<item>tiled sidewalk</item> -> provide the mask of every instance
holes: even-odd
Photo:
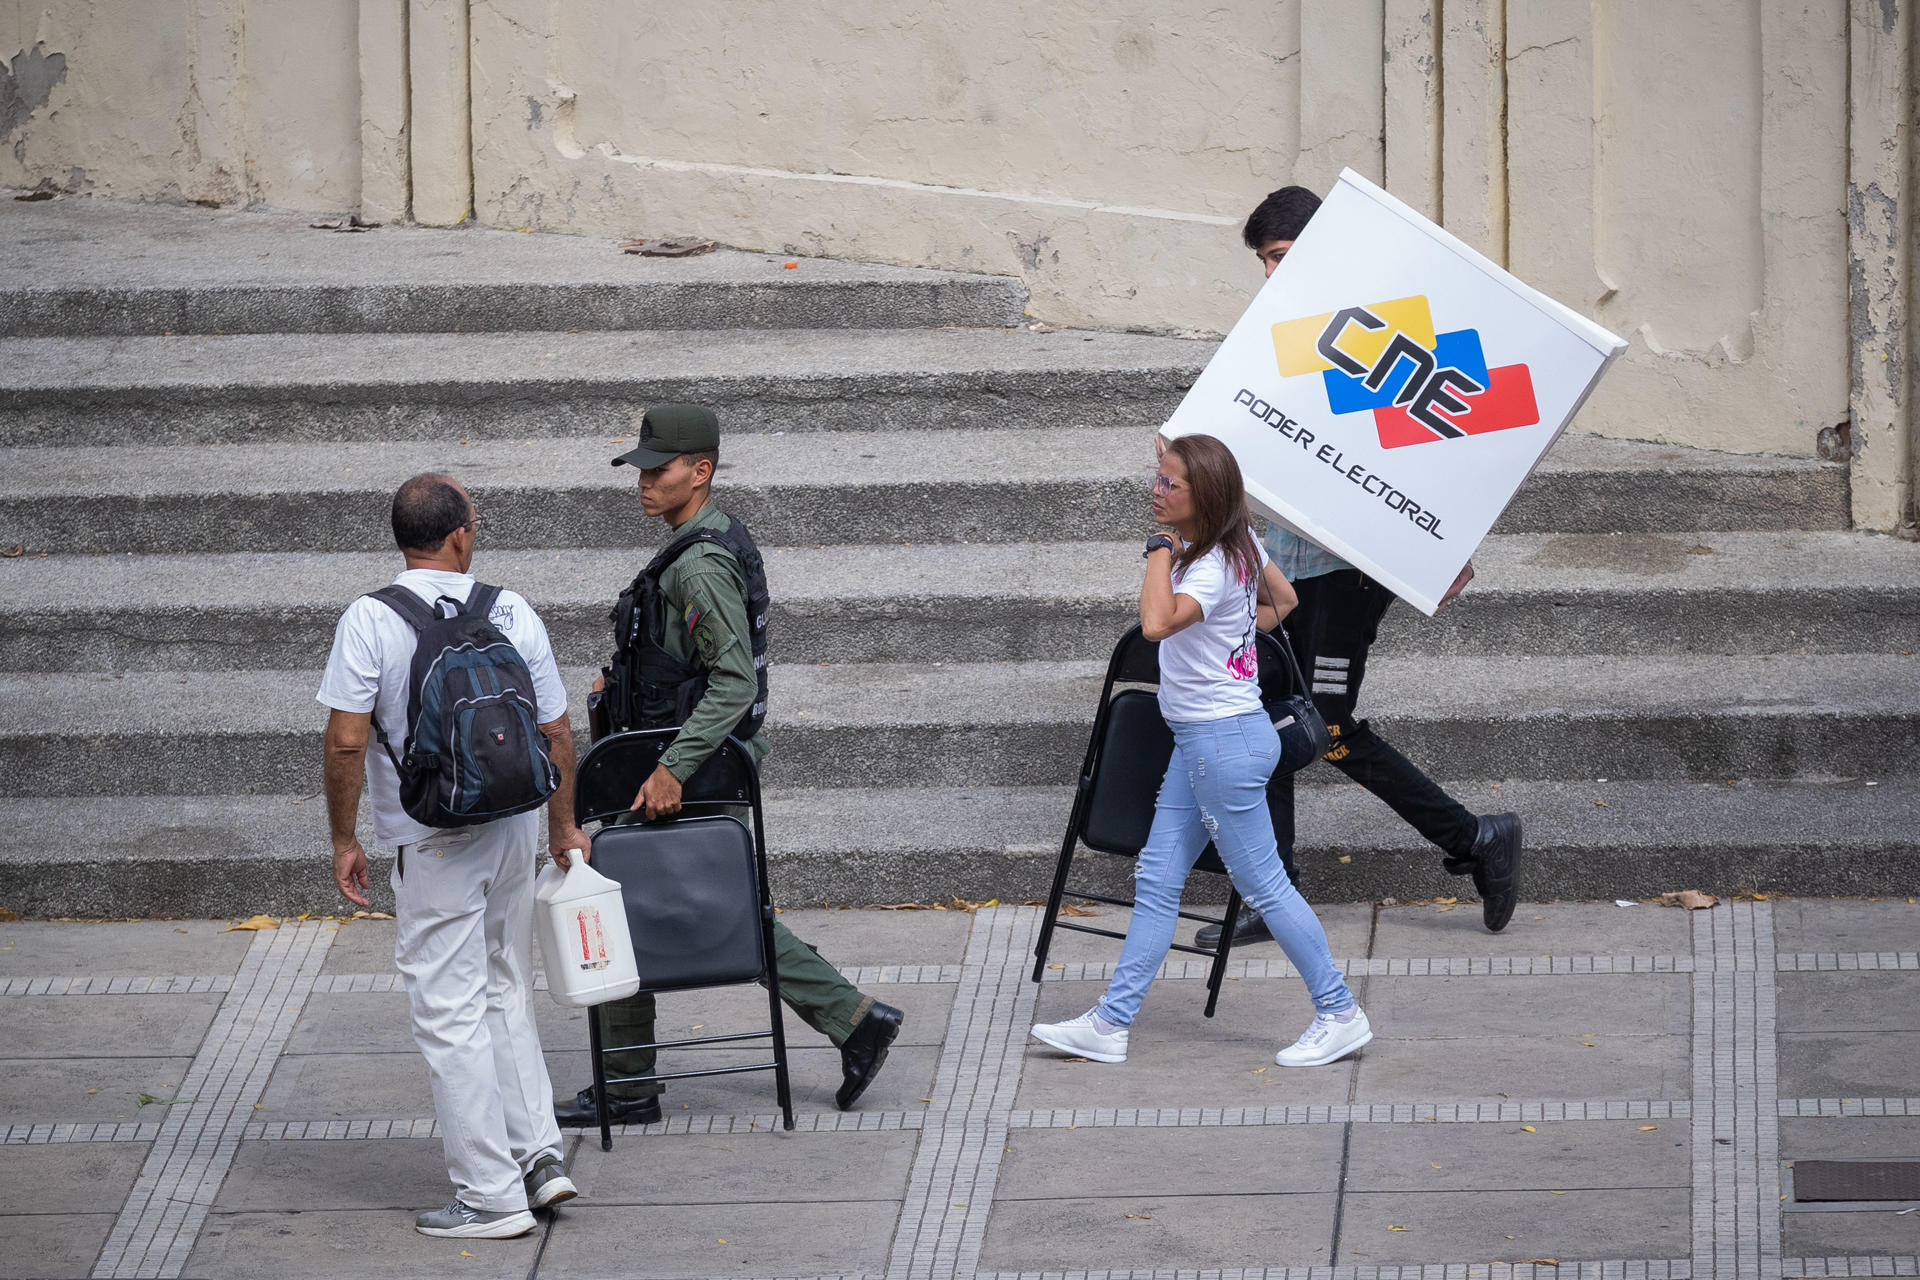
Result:
[[[1505,934],[1487,935],[1474,908],[1326,906],[1327,933],[1376,1025],[1377,1039],[1356,1061],[1290,1072],[1270,1060],[1310,1016],[1303,990],[1273,945],[1245,949],[1211,1021],[1195,965],[1176,958],[1147,1001],[1123,1067],[1070,1061],[1025,1039],[1030,1021],[1073,1015],[1093,1003],[1118,944],[1061,933],[1044,984],[1027,981],[1038,910],[787,912],[791,926],[909,1018],[886,1069],[853,1114],[833,1110],[838,1054],[791,1018],[797,1132],[781,1133],[766,1075],[675,1082],[665,1124],[570,1149],[581,1197],[517,1242],[432,1242],[410,1231],[410,1213],[445,1202],[446,1186],[426,1083],[392,971],[390,924],[310,922],[252,935],[212,922],[0,925],[0,1276],[682,1276],[791,1277],[1287,1276],[1291,1280],[1671,1280],[1920,1274],[1920,1212],[1810,1210],[1783,1200],[1783,1167],[1797,1158],[1920,1158],[1920,908],[1900,900],[1728,903],[1706,912],[1580,904],[1524,905]],[[745,1024],[766,1007],[755,989],[663,998],[662,1032]],[[587,1079],[584,1015],[537,998],[555,1086],[568,1092]]]

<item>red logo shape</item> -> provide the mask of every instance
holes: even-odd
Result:
[[[1533,425],[1540,419],[1528,365],[1517,364],[1488,370],[1489,388],[1479,394],[1461,397],[1468,409],[1455,415],[1438,414],[1461,434],[1480,434]],[[1376,407],[1373,411],[1381,447],[1390,449],[1448,438],[1415,420],[1403,406]]]

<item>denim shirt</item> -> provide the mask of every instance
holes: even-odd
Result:
[[[1347,562],[1291,531],[1277,521],[1270,521],[1264,542],[1270,556],[1276,566],[1290,583],[1352,568]]]

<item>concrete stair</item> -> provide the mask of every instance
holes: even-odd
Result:
[[[0,906],[31,914],[193,914],[337,909],[326,867],[315,686],[339,608],[398,568],[384,531],[392,487],[421,469],[449,468],[470,484],[486,519],[478,571],[529,596],[547,619],[577,704],[605,649],[606,609],[661,534],[639,511],[629,474],[606,469],[641,403],[702,398],[724,414],[722,499],[762,540],[774,598],[769,823],[781,895],[795,903],[1036,896],[1052,868],[1106,653],[1133,616],[1150,433],[1211,353],[1211,344],[1134,335],[1028,331],[1014,281],[734,254],[658,262],[620,255],[606,242],[479,232],[321,233],[294,219],[64,202],[0,206],[0,221],[30,253],[0,267],[0,551],[0,667]],[[1478,810],[1516,809],[1528,822],[1530,896],[1634,896],[1680,886],[1862,893],[1909,883],[1920,834],[1920,546],[1849,532],[1844,468],[1569,435],[1553,450],[1479,554],[1475,586],[1436,619],[1389,613],[1363,708],[1395,742]],[[1301,774],[1301,842],[1311,896],[1329,899],[1456,892],[1460,886],[1385,808],[1328,768]]]

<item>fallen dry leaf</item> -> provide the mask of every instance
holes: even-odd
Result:
[[[1065,966],[1063,963],[1053,963],[1046,966],[1048,970],[1064,970]]]
[[[20,919],[19,915],[10,909],[0,908],[0,922],[15,922]]]
[[[391,920],[395,918],[391,913],[363,910],[355,910],[349,919],[374,920]]]
[[[474,1257],[475,1255],[469,1251],[461,1250],[458,1256],[467,1257]]]
[[[1123,1216],[1128,1219],[1151,1220],[1151,1215],[1144,1213],[1137,1214],[1133,1213],[1128,1213]]]
[[[23,543],[18,543],[10,547],[0,551],[0,557],[9,558],[19,558],[23,556],[25,552],[25,548]]]
[[[1063,903],[1057,915],[1071,917],[1091,917],[1100,916],[1102,912],[1088,908],[1068,903]]]
[[[241,931],[257,931],[274,930],[280,928],[280,922],[275,918],[265,914],[256,914],[248,919],[231,925],[222,932]]]
[[[1524,1132],[1532,1133],[1536,1132],[1535,1126],[1530,1125],[1522,1125],[1521,1128]]]
[[[1638,1127],[1640,1132],[1656,1131],[1659,1126],[1653,1125],[1646,1125]]]
[[[1668,906],[1678,906],[1690,910],[1707,909],[1716,906],[1719,899],[1713,895],[1694,889],[1664,892],[1660,896],[1661,904]]]
[[[1443,1168],[1443,1166],[1439,1164],[1430,1162],[1430,1167],[1436,1170],[1439,1170]]]
[[[1401,1226],[1389,1224],[1387,1230],[1391,1232],[1405,1232],[1409,1229]]]
[[[1563,1190],[1550,1190],[1548,1194],[1557,1195],[1561,1195],[1568,1194]]]
[[[1559,1259],[1550,1257],[1540,1257],[1520,1260],[1520,1264],[1545,1265],[1557,1267]]]
[[[1352,859],[1350,855],[1340,855],[1337,860],[1343,864],[1351,863]]]

